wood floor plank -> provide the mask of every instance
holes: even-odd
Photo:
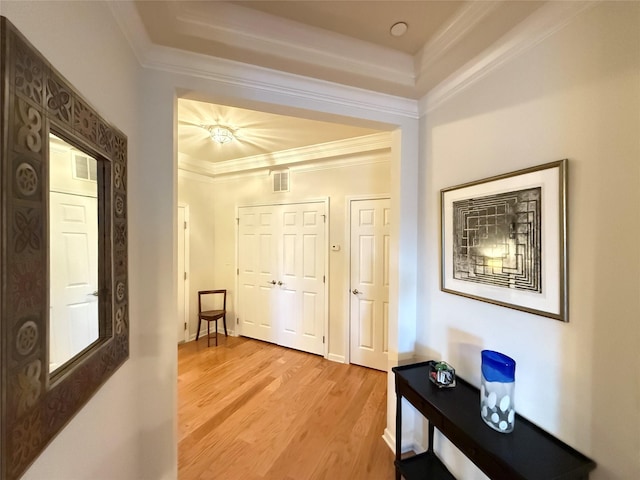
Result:
[[[355,366],[330,362],[321,357],[245,338],[219,337],[219,346],[206,347],[206,341],[184,343],[178,349],[179,480],[237,479],[242,480],[381,480],[394,478],[393,455],[382,438],[386,422],[386,373]]]

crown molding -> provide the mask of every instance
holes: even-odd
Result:
[[[578,15],[596,5],[600,0],[581,2],[548,2],[515,27],[498,41],[490,48],[463,66],[433,89],[419,101],[419,107],[420,115],[427,114],[475,83],[494,70],[513,60],[558,31],[570,23]]]
[[[248,88],[276,95],[311,100],[324,104],[336,105],[342,108],[346,106],[372,112],[388,114],[404,118],[419,119],[417,100],[373,91],[271,69],[154,44],[148,36],[133,2],[127,1],[108,0],[111,11],[140,64],[145,68],[206,79],[226,85],[232,85],[244,89]],[[362,71],[355,69],[358,75],[362,75]],[[312,57],[305,60],[313,62]],[[380,58],[372,57],[378,62]]]
[[[346,165],[356,156],[378,152],[391,151],[391,137],[389,133],[384,132],[332,142],[329,142],[266,154],[258,155],[222,162],[208,162],[190,157],[185,154],[178,154],[178,168],[213,177],[257,170],[292,167],[317,161],[325,162],[330,160],[341,161]],[[332,166],[337,165],[333,161]]]
[[[390,133],[383,132],[354,138],[302,147],[266,154],[258,155],[222,162],[213,163],[213,175],[218,175],[235,172],[241,170],[249,170],[263,168],[284,167],[320,159],[325,160],[391,148]]]
[[[418,100],[390,95],[283,72],[200,54],[153,45],[145,59],[142,67],[178,74],[203,78],[217,83],[265,92],[274,95],[293,98],[300,98],[306,101],[312,100],[321,104],[337,105],[342,109],[346,106],[378,113],[385,113],[397,116],[414,119],[418,118]]]
[[[140,65],[144,65],[144,61],[149,51],[153,45],[144,27],[133,2],[129,1],[105,0],[114,18]]]
[[[370,166],[376,164],[387,164],[390,166],[391,161],[388,152],[382,151],[377,151],[373,152],[367,152],[346,158],[332,159],[319,159],[303,164],[297,164],[292,166],[282,167],[261,168],[255,170],[239,171],[228,174],[212,176],[212,174],[194,170],[195,167],[188,167],[198,161],[179,159],[178,173],[179,177],[212,184],[217,184],[238,181],[236,180],[270,175],[272,171],[276,171],[287,167],[292,173],[306,173],[331,169],[331,170],[356,166]]]
[[[426,74],[432,64],[450,50],[477,26],[481,21],[498,7],[501,2],[495,1],[482,1],[480,2],[469,2],[438,32],[434,36],[415,56],[415,69],[417,73],[417,84],[422,76]]]
[[[209,176],[186,169],[181,168],[179,167],[177,172],[179,178],[183,178],[204,183],[211,184],[216,183],[215,179]]]

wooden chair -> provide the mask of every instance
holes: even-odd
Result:
[[[198,340],[201,326],[201,321],[207,321],[207,343],[210,347],[210,337],[209,328],[210,322],[215,321],[215,335],[216,347],[218,344],[217,336],[218,330],[218,320],[222,317],[224,327],[225,337],[227,336],[226,315],[226,299],[227,289],[221,289],[219,290],[207,290],[198,292],[198,308],[199,312],[198,317],[198,329],[196,338],[196,342]],[[206,310],[202,311],[202,297],[209,295],[222,295],[222,309]]]

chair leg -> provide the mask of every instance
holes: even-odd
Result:
[[[215,322],[215,342],[216,348],[218,345],[218,319],[216,319]]]
[[[226,315],[223,316],[223,321],[225,336],[226,337],[228,336],[227,331],[226,319]]]
[[[198,328],[196,337],[196,341],[198,340],[201,326],[201,322],[202,320],[200,317],[198,320]]]
[[[208,348],[210,345],[210,332],[209,327],[210,323],[211,322],[207,321],[207,340]]]

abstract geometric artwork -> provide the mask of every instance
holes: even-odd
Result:
[[[566,182],[567,160],[559,161],[441,190],[441,250],[442,254],[441,287],[443,291],[568,322],[567,280],[566,273]]]
[[[541,277],[540,210],[541,189],[538,187],[519,191],[457,201],[453,203],[454,237],[454,278],[466,281],[481,283],[501,287],[538,292],[542,291]]]

